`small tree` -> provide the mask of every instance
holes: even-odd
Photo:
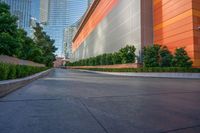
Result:
[[[191,60],[191,59],[188,55],[185,49],[186,48],[177,48],[175,52],[175,54],[173,60],[173,65],[176,67],[191,67],[193,63]]]
[[[110,54],[106,54],[106,64],[108,65],[112,65],[113,64],[112,57],[112,53],[108,53]]]
[[[151,45],[153,46],[148,46],[144,47],[144,58],[143,56],[144,66],[147,67],[159,67],[159,60],[160,56],[159,58],[159,53],[161,46],[159,45]]]
[[[159,53],[159,66],[162,67],[171,67],[172,65],[173,56],[166,46],[164,46],[160,48]]]
[[[128,44],[125,48],[121,48],[119,51],[119,54],[122,60],[122,64],[131,63],[135,63],[135,59],[136,57],[135,53],[136,49],[134,46],[130,46]]]
[[[112,60],[113,64],[121,64],[122,61],[120,60],[122,60],[120,55],[119,52],[116,52],[112,54]]]

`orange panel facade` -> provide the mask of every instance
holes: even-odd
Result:
[[[118,0],[96,0],[91,7],[93,9],[89,9],[89,11],[85,17],[84,20],[81,25],[83,27],[80,27],[78,32],[74,39],[72,46],[72,52],[74,52],[81,44],[89,35],[104,18],[104,17],[108,15],[108,14],[113,8],[116,4],[117,4]]]
[[[157,44],[166,45],[173,52],[176,48],[181,47],[186,47],[187,52],[194,62],[194,66],[200,66],[200,31],[198,31],[198,26],[200,26],[200,1],[198,0],[154,0],[154,43]]]

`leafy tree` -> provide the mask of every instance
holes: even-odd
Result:
[[[114,54],[110,53],[108,54],[106,54],[106,64],[108,65],[112,65],[113,64],[112,55]]]
[[[135,61],[136,56],[135,53],[136,48],[134,46],[130,46],[128,44],[125,48],[121,48],[119,51],[119,54],[122,60],[122,64],[130,63],[134,63]]]
[[[161,46],[159,45],[151,45],[153,46],[148,46],[144,47],[144,58],[143,56],[144,66],[147,67],[158,67],[159,65],[159,60],[160,56],[159,58],[159,53]]]
[[[106,53],[102,55],[101,56],[101,62],[100,60],[101,65],[106,65],[107,61],[106,63],[106,58],[107,54]]]
[[[34,28],[35,32],[34,34],[35,36],[34,41],[32,38],[28,37],[26,32],[22,29],[18,29],[17,24],[17,17],[11,15],[9,10],[9,6],[7,4],[3,3],[0,2],[0,54],[2,54],[10,56],[15,56],[19,58],[34,61],[40,63],[46,64],[46,66],[52,66],[55,59],[55,57],[54,53],[57,49],[54,45],[54,40],[53,40],[44,32],[42,27],[38,24]]]
[[[52,66],[53,64],[54,59],[55,61],[55,56],[54,52],[58,49],[54,46],[54,42],[56,42],[48,36],[43,30],[43,29],[38,22],[36,25],[36,27],[34,27],[35,32],[34,33],[34,40],[37,46],[41,49],[42,53],[42,55],[40,59],[39,59],[41,63],[47,64],[45,65],[47,66]]]
[[[175,52],[175,54],[173,60],[173,65],[176,67],[192,67],[193,62],[192,62],[190,57],[188,55],[185,49],[186,48],[177,48]]]
[[[0,54],[2,54],[12,56],[16,56],[18,54],[19,50],[20,44],[17,39],[17,17],[11,15],[9,11],[9,6],[7,4],[3,3],[0,2]]]
[[[160,48],[159,53],[159,66],[162,67],[171,67],[172,65],[173,56],[166,46],[164,46]]]
[[[119,52],[114,52],[112,55],[112,60],[113,64],[121,64],[122,60],[120,55]]]

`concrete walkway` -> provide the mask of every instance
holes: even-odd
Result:
[[[144,78],[124,77],[75,71],[76,70],[68,70],[56,69],[56,70],[44,78],[37,80],[26,86],[0,99],[0,133],[200,133],[200,80],[190,79],[191,80],[184,79]]]

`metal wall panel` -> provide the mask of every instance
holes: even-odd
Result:
[[[142,16],[141,18],[142,10],[142,4],[143,0],[119,0],[118,4],[103,20],[87,38],[81,45],[73,54],[71,61],[76,61],[82,59],[96,56],[105,53],[111,53],[117,51],[121,48],[126,46],[127,44],[135,46],[137,50],[136,53],[140,57],[142,44],[141,45],[142,39],[142,28],[141,24]],[[152,5],[147,5],[145,10],[152,10]],[[152,43],[152,37],[147,38],[151,38],[145,42]],[[150,27],[154,27],[151,25],[150,23]],[[152,30],[152,34],[149,36],[152,36],[153,32]],[[151,21],[153,20],[149,20],[147,21]]]

